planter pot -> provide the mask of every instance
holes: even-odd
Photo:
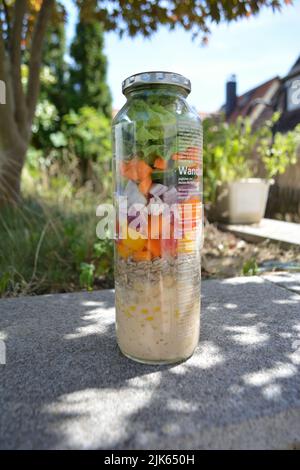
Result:
[[[269,192],[270,185],[273,184],[273,180],[269,180],[257,178],[250,178],[222,184],[218,187],[216,211],[218,220],[235,224],[244,224],[259,223],[264,216]]]

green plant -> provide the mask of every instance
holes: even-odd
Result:
[[[284,173],[288,165],[297,163],[297,149],[300,144],[300,125],[296,126],[295,129],[284,133],[276,132],[273,136],[272,129],[280,117],[280,113],[275,113],[270,121],[266,122],[265,126],[260,129],[259,136],[260,136],[258,148],[257,149],[265,168],[267,178],[271,178],[279,174]]]
[[[92,107],[99,113],[109,118],[111,117],[111,96],[107,81],[107,59],[104,50],[104,40],[103,25],[97,21],[85,21],[81,13],[76,29],[76,33],[70,48],[71,63],[69,72],[68,101],[69,108],[78,113],[82,106]]]
[[[92,163],[94,163],[99,166],[103,180],[111,179],[111,170],[110,166],[111,154],[111,135],[110,120],[98,112],[93,108],[85,106],[76,113],[72,111],[64,117],[62,125],[62,131],[66,138],[66,148],[71,155],[80,161],[80,169],[82,177],[82,184],[88,180],[89,176],[88,172]]]
[[[204,160],[203,164],[204,188],[204,196],[206,201],[213,202],[216,197],[217,186],[220,183],[232,181],[236,179],[250,177],[252,173],[250,165],[250,160],[254,150],[256,142],[256,135],[252,133],[250,121],[239,118],[235,124],[229,124],[221,119],[209,118],[203,121],[204,141]]]
[[[60,121],[56,108],[48,100],[43,100],[38,105],[36,118],[34,124],[33,134],[34,136],[32,144],[28,151],[23,180],[24,184],[24,176],[33,179],[33,186],[42,187],[43,191],[47,191],[51,185],[53,190],[63,188],[65,192],[67,185],[71,193],[88,182],[101,197],[107,197],[110,191],[112,178],[111,161],[111,135],[110,120],[98,112],[94,108],[86,107],[81,108],[78,113],[72,111]]]
[[[92,289],[94,282],[94,276],[95,266],[92,264],[85,263],[81,263],[80,268],[80,286],[89,290],[93,290]]]
[[[114,245],[113,240],[109,239],[104,239],[106,240],[101,240],[97,241],[94,245],[94,261],[96,268],[96,275],[100,278],[104,277],[108,282],[112,282],[114,277],[113,258],[114,260]]]
[[[297,148],[300,144],[300,124],[293,130],[284,134],[277,132],[273,135],[273,127],[281,115],[274,113],[273,118],[254,131],[248,119],[239,118],[235,123],[229,124],[218,118],[209,118],[204,121],[204,194],[205,200],[211,203],[215,202],[218,184],[246,178],[257,176],[257,156],[261,161],[265,170],[265,177],[270,178],[285,171],[288,165],[296,163]]]
[[[53,146],[53,143],[51,137],[58,131],[59,127],[59,116],[56,108],[48,99],[43,99],[37,104],[36,114],[32,129],[33,136],[32,145],[37,149],[42,149],[45,156],[47,156]]]
[[[113,240],[108,239],[97,241],[93,246],[93,250],[90,263],[80,263],[80,286],[89,290],[92,290],[95,283],[96,279],[102,280],[105,279],[107,283],[113,283]]]
[[[7,271],[3,273],[1,273],[0,278],[0,296],[4,295],[4,293],[8,290],[11,278],[11,272]]]
[[[251,258],[244,263],[242,270],[242,274],[245,276],[255,276],[258,272],[258,266],[256,261],[255,258]]]
[[[112,287],[113,281],[113,259],[112,242],[108,240],[97,240],[95,231],[97,220],[95,213],[95,207],[99,201],[93,193],[82,193],[69,195],[67,191],[62,199],[60,190],[58,198],[57,191],[51,189],[41,201],[38,194],[33,192],[24,201],[23,205],[15,208],[5,208],[0,211],[0,296],[34,295],[55,292],[66,292],[73,291],[83,288],[91,289],[94,285],[98,287]]]

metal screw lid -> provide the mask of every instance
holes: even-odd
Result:
[[[144,72],[133,75],[125,79],[122,84],[122,91],[125,96],[129,91],[130,91],[136,88],[141,87],[147,84],[156,84],[175,85],[180,87],[184,89],[189,93],[191,92],[191,84],[190,80],[181,75],[177,73],[168,72],[160,71],[152,71],[148,72]]]

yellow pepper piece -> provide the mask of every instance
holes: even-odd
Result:
[[[190,253],[196,250],[197,246],[196,244],[196,240],[192,239],[191,239],[187,236],[185,236],[182,240],[178,240],[178,252],[181,253]]]
[[[140,233],[130,228],[128,228],[127,237],[126,235],[126,233],[123,228],[122,231],[123,237],[125,236],[127,238],[123,238],[122,239],[122,244],[132,251],[139,251],[141,250],[145,247],[147,240],[142,238]]]
[[[124,258],[128,258],[132,253],[132,251],[126,246],[122,243],[118,243],[117,246],[117,250],[119,255]]]

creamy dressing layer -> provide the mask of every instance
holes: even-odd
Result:
[[[157,363],[164,362],[175,362],[186,359],[192,355],[199,341],[200,317],[200,283],[192,283],[193,273],[190,273],[190,277],[178,278],[169,274],[163,276],[156,282],[137,282],[129,290],[125,283],[116,282],[116,327],[118,343],[123,353],[138,360]]]

